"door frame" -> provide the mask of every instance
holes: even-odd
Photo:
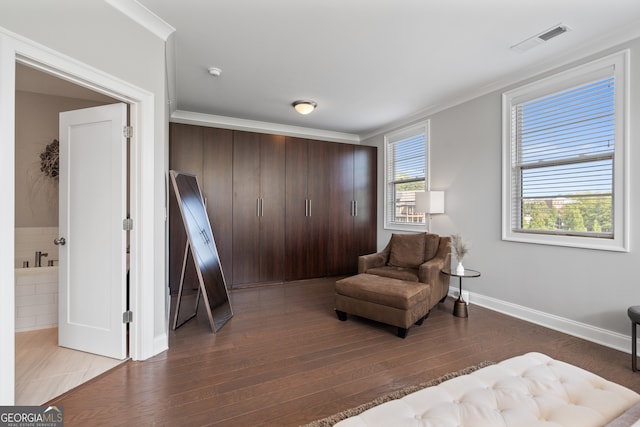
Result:
[[[157,221],[154,206],[154,127],[155,119],[154,94],[103,72],[46,47],[6,31],[0,28],[0,116],[0,185],[4,199],[10,202],[0,204],[0,233],[3,237],[3,250],[0,259],[0,336],[0,342],[5,358],[0,367],[0,405],[13,405],[15,398],[15,291],[14,272],[15,216],[15,63],[19,62],[126,103],[130,105],[130,123],[133,128],[130,152],[130,215],[134,222],[130,237],[130,307],[134,315],[129,331],[129,355],[134,360],[143,360],[168,348],[168,329],[155,336],[155,318],[158,311],[168,320],[168,307],[156,307],[159,300],[154,282],[155,261],[154,256],[156,242],[165,240],[154,236],[154,225]],[[165,306],[168,298],[163,298]]]

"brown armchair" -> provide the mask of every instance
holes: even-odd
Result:
[[[380,252],[358,257],[358,274],[364,273],[408,281],[427,283],[431,285],[431,295],[429,301],[429,310],[447,297],[449,286],[449,277],[440,272],[445,268],[450,268],[451,258],[451,238],[429,233],[419,233],[417,234],[393,234],[387,246]]]

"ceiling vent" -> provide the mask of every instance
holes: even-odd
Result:
[[[554,38],[571,30],[571,28],[563,24],[559,24],[542,32],[519,43],[515,45],[511,46],[511,49],[516,51],[523,52],[528,50],[536,46],[546,42],[553,38]]]

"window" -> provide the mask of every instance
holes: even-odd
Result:
[[[424,192],[427,187],[428,131],[428,122],[426,122],[385,136],[385,228],[411,230],[419,228],[425,229],[425,214],[415,212],[415,192]]]
[[[503,178],[503,239],[508,240],[614,250],[628,250],[627,225],[627,172],[625,167],[626,141],[625,74],[628,54],[623,52],[503,94],[504,135]]]

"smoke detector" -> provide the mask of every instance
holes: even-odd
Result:
[[[559,24],[545,30],[538,34],[516,44],[510,47],[513,51],[523,52],[548,41],[571,30],[571,28],[564,24]]]
[[[219,77],[221,75],[222,71],[220,68],[216,67],[212,67],[208,68],[208,73],[213,76],[215,77]]]

